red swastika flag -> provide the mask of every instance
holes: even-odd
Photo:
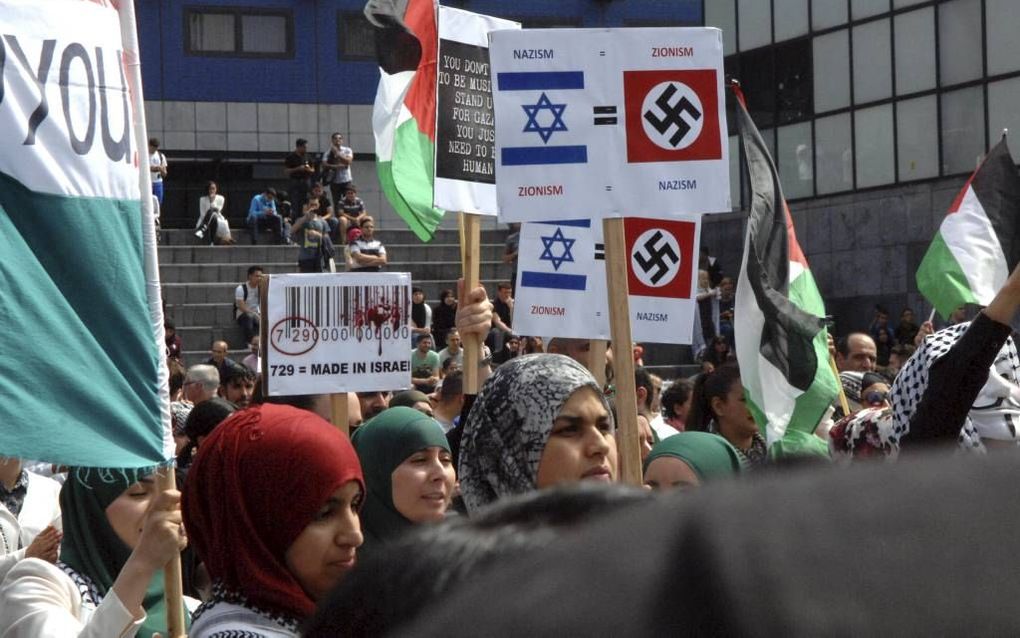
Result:
[[[688,299],[692,297],[692,273],[697,256],[695,244],[697,222],[639,218],[625,218],[625,235],[628,252],[628,282],[630,295]]]
[[[652,162],[669,162],[695,160],[716,160],[722,158],[722,142],[718,117],[718,78],[714,69],[692,70],[624,71],[624,86],[627,159],[629,163]]]

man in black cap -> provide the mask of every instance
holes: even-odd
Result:
[[[290,181],[290,196],[293,209],[298,211],[303,210],[303,206],[310,190],[313,176],[316,171],[307,154],[307,140],[299,137],[295,142],[295,149],[287,155],[284,161],[284,172]]]

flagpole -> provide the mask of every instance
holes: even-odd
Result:
[[[461,230],[461,244],[462,270],[464,282],[464,295],[469,296],[472,291],[480,285],[480,215],[461,212],[458,217]],[[483,335],[470,333],[461,335],[464,351],[463,380],[463,394],[478,394],[480,385],[478,372]],[[459,299],[457,304],[464,304],[467,299]]]
[[[626,255],[627,250],[623,218],[603,219],[606,276],[609,306],[611,338],[615,348],[614,371],[617,441],[620,481],[639,487],[643,481],[637,417],[637,408],[634,360],[631,352],[632,338],[630,318]]]
[[[134,160],[138,168],[147,302],[154,341],[153,346],[161,356],[162,345],[165,339],[154,214],[151,193],[151,176],[148,167],[148,145],[136,21],[133,1],[123,1],[116,4],[120,22],[123,51],[122,58],[132,108],[133,130],[136,145]],[[168,638],[184,638],[185,632],[181,563],[179,552],[164,568]],[[158,368],[158,381],[162,420],[164,427],[164,447],[171,460],[173,445],[169,404],[169,370],[162,363]],[[172,464],[157,473],[157,484],[160,491],[176,490],[175,470]]]

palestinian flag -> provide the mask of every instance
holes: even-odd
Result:
[[[956,197],[915,274],[918,288],[944,318],[948,318],[952,311],[964,304],[988,305],[1020,260],[1020,180],[1004,136],[990,152]]]
[[[0,291],[0,454],[75,466],[138,468],[161,464],[172,457],[160,300],[146,158],[137,151],[145,146],[138,67],[136,46],[122,36],[137,37],[130,11],[122,31],[122,17],[111,3],[80,0],[0,0],[0,33],[4,34],[0,67]]]
[[[737,119],[747,161],[752,197],[741,270],[739,274],[735,306],[735,328],[736,352],[748,406],[764,433],[772,454],[814,453],[827,455],[827,445],[812,433],[837,393],[837,381],[828,363],[827,332],[823,323],[824,305],[804,255],[798,243],[773,159],[748,112],[742,91],[734,84],[738,104]]]
[[[436,97],[436,63],[438,40],[435,0],[372,0],[366,5],[365,14],[377,28],[376,41],[381,76],[373,111],[373,128],[375,139],[378,173],[383,191],[394,209],[422,241],[430,241],[443,216],[443,211],[433,206],[433,189]]]

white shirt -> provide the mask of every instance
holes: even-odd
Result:
[[[247,282],[237,286],[235,290],[235,310],[239,313],[240,309],[236,302],[243,300],[251,311],[257,314],[260,314],[259,292],[257,287],[247,286]],[[244,293],[245,285],[248,289],[246,298]]]
[[[28,471],[28,485],[25,499],[17,517],[0,504],[0,553],[6,545],[10,552],[0,557],[0,581],[25,555],[26,549],[41,531],[53,523],[59,530],[61,514],[59,503],[60,484],[54,480]]]
[[[162,167],[165,169],[167,164],[165,156],[157,150],[149,156],[150,167]],[[150,174],[152,183],[161,183],[163,180],[162,174],[157,171],[151,171]]]

